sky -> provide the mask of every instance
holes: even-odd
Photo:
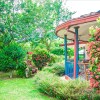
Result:
[[[91,12],[95,12],[99,10],[100,10],[100,0],[63,0],[63,3],[65,7],[66,7],[71,11],[76,11],[76,15],[75,13],[72,17],[75,18],[80,17],[82,15],[87,14]]]

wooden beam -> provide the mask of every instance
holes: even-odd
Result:
[[[85,44],[89,42],[82,41],[78,43],[81,44]],[[74,41],[73,43],[67,43],[67,46],[74,45]],[[64,44],[60,44],[59,46],[64,46]]]

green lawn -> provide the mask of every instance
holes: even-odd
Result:
[[[14,78],[12,79],[6,79],[4,80],[0,79],[0,100],[56,100],[56,99],[49,97],[40,93],[33,84],[33,78],[26,79],[18,78]]]

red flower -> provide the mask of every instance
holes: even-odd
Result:
[[[32,52],[28,52],[26,53],[32,55],[34,53]]]
[[[98,67],[97,71],[100,72],[100,69]]]
[[[97,82],[92,86],[95,88],[99,86],[99,82]]]

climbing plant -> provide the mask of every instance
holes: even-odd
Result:
[[[88,48],[88,52],[90,59],[90,72],[91,76],[90,81],[90,86],[92,87],[99,92],[100,92],[100,27],[94,27],[96,28],[92,27],[90,29],[90,35],[89,33],[90,37],[89,43],[88,46],[89,44]],[[98,18],[97,22],[100,23],[100,18]]]

